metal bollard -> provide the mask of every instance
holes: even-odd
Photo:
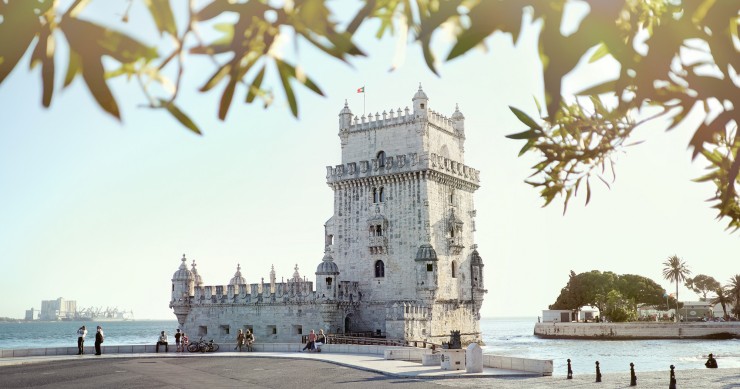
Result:
[[[572,379],[573,377],[573,372],[571,366],[571,359],[567,359],[567,379]]]
[[[675,373],[674,371],[675,367],[674,365],[670,365],[670,380],[669,389],[676,389],[676,382]]]
[[[630,382],[630,386],[637,386],[637,378],[635,374],[634,367],[634,363],[630,363],[630,376],[631,374]]]
[[[602,376],[600,370],[599,361],[597,361],[595,362],[596,368],[596,381],[594,382],[602,382]]]

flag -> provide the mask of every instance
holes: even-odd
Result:
[[[364,86],[362,87],[357,89],[357,93],[365,93],[365,88]]]

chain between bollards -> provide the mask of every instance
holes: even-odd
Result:
[[[597,361],[595,362],[596,368],[596,381],[594,382],[602,382],[602,376],[600,370],[599,361]]]
[[[567,359],[567,379],[572,379],[573,377],[573,372],[571,366],[571,359]]]
[[[630,386],[637,386],[637,378],[635,374],[634,365],[635,364],[631,362],[630,365]]]
[[[670,365],[670,380],[669,389],[676,389],[676,382],[675,373],[674,371],[675,367],[674,365]]]

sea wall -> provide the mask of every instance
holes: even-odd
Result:
[[[708,323],[666,323],[644,322],[616,323],[569,323],[536,323],[533,335],[546,338],[606,339],[717,339],[740,338],[740,322]]]

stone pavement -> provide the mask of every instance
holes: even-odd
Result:
[[[437,366],[424,366],[420,363],[416,362],[397,360],[386,360],[381,355],[367,354],[288,352],[219,352],[214,354],[208,353],[191,353],[161,352],[159,353],[125,354],[105,354],[97,356],[91,354],[8,358],[0,358],[0,367],[34,363],[62,361],[75,361],[92,359],[133,358],[149,359],[154,358],[222,358],[226,357],[235,358],[282,358],[319,361],[381,374],[394,377],[415,378],[474,378],[497,377],[539,377],[539,374],[529,373],[515,370],[497,369],[484,367],[482,373],[467,373],[463,370],[452,371],[442,370]]]

